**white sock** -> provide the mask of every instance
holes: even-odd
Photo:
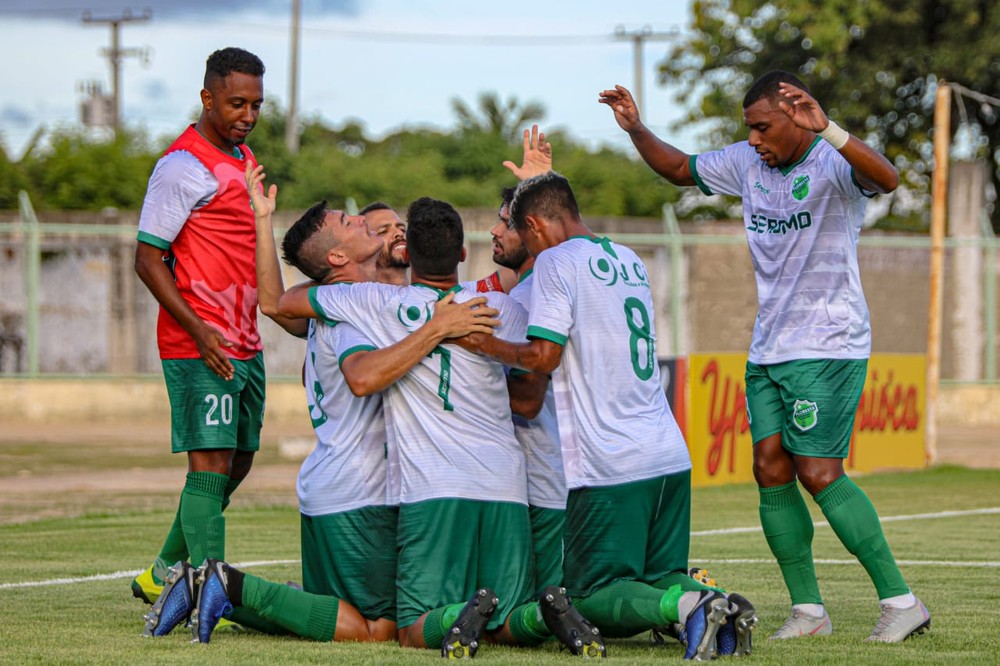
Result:
[[[907,609],[913,607],[916,603],[916,598],[910,591],[908,593],[884,599],[880,599],[879,602],[882,605],[887,605],[899,609]]]
[[[822,618],[825,614],[825,609],[823,604],[796,604],[792,606],[793,610],[797,610],[814,618]]]

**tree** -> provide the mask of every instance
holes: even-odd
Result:
[[[528,102],[521,106],[516,97],[511,97],[506,103],[501,100],[496,92],[482,92],[478,99],[479,116],[460,98],[452,98],[452,107],[458,118],[460,131],[496,135],[508,142],[516,141],[520,136],[522,129],[543,118],[545,114],[544,106],[536,102]]]
[[[832,0],[820,4],[807,0],[773,0],[764,4],[750,0],[702,0],[695,2],[692,29],[687,38],[673,46],[659,66],[661,82],[678,86],[677,100],[689,103],[689,113],[682,122],[703,122],[706,147],[717,147],[746,136],[740,116],[743,95],[752,80],[771,69],[783,69],[800,75],[833,120],[884,151],[901,172],[903,186],[915,195],[920,212],[928,209],[932,155],[933,103],[936,86],[942,78],[995,97],[1000,86],[1000,3],[990,0]],[[1000,189],[1000,109],[976,103],[966,106],[965,149],[976,158],[992,159],[994,184]],[[914,216],[899,203],[909,198],[898,196],[892,210],[896,217]],[[953,113],[952,135],[963,121],[962,113]],[[994,229],[1000,230],[999,206],[992,212]],[[927,215],[918,215],[924,227]]]

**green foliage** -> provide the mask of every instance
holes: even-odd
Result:
[[[10,161],[5,151],[0,146],[0,209],[14,209],[18,207],[18,192],[26,187],[27,179],[18,165]]]
[[[285,144],[287,116],[279,106],[268,101],[248,142],[258,160],[266,166],[267,182],[279,185],[279,206],[285,210],[305,208],[324,198],[334,207],[344,207],[350,197],[359,207],[380,199],[401,210],[421,195],[443,199],[463,208],[496,206],[500,190],[516,181],[502,163],[506,160],[521,163],[521,131],[545,113],[539,104],[499,100],[493,92],[482,94],[478,114],[456,99],[458,128],[450,132],[405,127],[377,141],[367,136],[358,120],[333,129],[316,116],[300,120],[300,150],[293,156]],[[117,140],[98,139],[82,130],[62,129],[50,136],[42,149],[32,152],[19,164],[11,164],[0,155],[0,207],[16,207],[17,190],[27,188],[36,207],[93,210],[113,206],[124,209],[140,209],[151,169],[173,137],[167,137],[154,146],[143,133],[124,131]],[[584,215],[659,216],[663,202],[676,200],[679,190],[664,182],[633,157],[606,148],[593,152],[557,131],[550,138],[555,148],[555,166],[573,181]]]
[[[116,139],[108,140],[96,139],[84,130],[62,129],[56,131],[50,139],[47,150],[29,155],[21,165],[30,189],[34,206],[40,209],[97,210],[107,207],[135,209],[140,207],[145,193],[148,178],[157,157],[148,150],[146,136],[140,132],[121,131]]]
[[[701,0],[695,3],[692,30],[670,50],[659,67],[661,81],[677,85],[677,100],[690,105],[688,117],[680,122],[705,121],[705,144],[713,148],[744,137],[739,111],[745,91],[751,80],[774,68],[800,74],[831,118],[884,151],[901,171],[903,183],[916,197],[911,210],[892,210],[895,217],[911,217],[913,209],[926,211],[929,206],[934,92],[942,78],[994,97],[1000,88],[1000,40],[994,38],[1000,28],[1000,3],[977,0],[925,0],[920,2],[831,0],[821,3],[804,0],[774,0],[765,4],[751,0]],[[1000,186],[1000,109],[965,100],[964,106],[973,139],[964,148],[976,158],[994,160],[993,181]],[[962,120],[962,114],[953,112],[952,134]],[[1000,229],[1000,209],[994,209],[994,227]]]

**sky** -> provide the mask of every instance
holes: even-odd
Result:
[[[474,107],[481,92],[496,91],[503,100],[538,101],[547,109],[541,128],[559,128],[589,145],[631,146],[626,135],[618,128],[609,109],[596,101],[599,92],[618,83],[634,89],[633,42],[613,37],[617,26],[629,32],[647,29],[665,39],[646,41],[642,49],[645,122],[662,138],[694,153],[694,133],[667,128],[685,111],[672,98],[672,91],[656,83],[656,64],[689,22],[691,0],[358,0],[301,0],[302,13],[298,105],[300,117],[318,117],[336,128],[348,120],[359,121],[373,139],[404,127],[452,128],[457,122],[450,100],[457,97]],[[256,53],[265,62],[264,95],[287,109],[289,99],[291,0],[172,0],[130,5],[110,0],[0,0],[0,58],[6,65],[0,90],[0,140],[11,159],[19,159],[36,129],[80,124],[81,86],[96,80],[110,93],[112,69],[102,50],[110,47],[112,28],[99,20],[151,12],[150,20],[121,23],[119,47],[143,50],[149,58],[127,57],[121,63],[122,116],[126,125],[143,127],[154,137],[174,136],[198,115],[205,58],[218,47],[239,46]],[[87,10],[95,21],[82,21]]]

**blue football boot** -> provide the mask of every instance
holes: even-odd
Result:
[[[197,570],[187,562],[180,561],[168,569],[168,574],[164,581],[163,590],[148,613],[142,617],[146,622],[144,636],[162,636],[168,634],[179,624],[190,618],[195,599],[197,586],[196,580]]]

